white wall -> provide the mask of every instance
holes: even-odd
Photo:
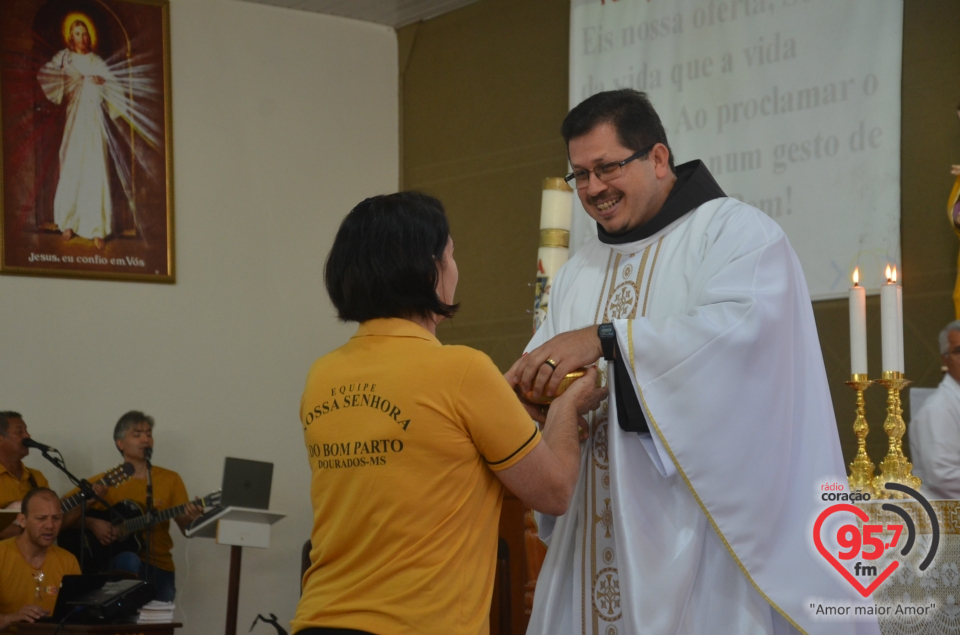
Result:
[[[22,411],[33,438],[61,449],[71,469],[84,477],[120,462],[110,437],[115,420],[128,409],[141,409],[157,418],[155,463],[179,471],[192,495],[218,489],[225,455],[275,462],[271,507],[289,516],[274,527],[270,550],[245,549],[238,626],[245,632],[259,611],[290,620],[299,595],[299,550],[310,532],[309,474],[297,412],[305,374],[312,361],[345,341],[354,327],[337,324],[322,285],[322,264],[341,218],[363,197],[395,190],[398,179],[397,51],[394,30],[358,22],[231,0],[171,0],[177,284],[173,285],[2,276],[0,280],[0,407]],[[174,535],[179,603],[187,635],[222,632],[230,548]],[[25,463],[40,468],[59,492],[67,490],[67,482],[34,451]],[[273,633],[271,626],[258,626],[253,633]]]

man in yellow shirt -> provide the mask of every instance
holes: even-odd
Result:
[[[39,487],[48,487],[48,482],[39,470],[31,470],[22,463],[22,459],[28,455],[29,449],[23,445],[23,440],[31,437],[20,413],[9,411],[0,411],[0,509],[7,508],[10,504],[20,502],[30,490]],[[0,532],[0,540],[19,535],[22,530],[16,522]]]
[[[23,499],[21,512],[18,518],[24,529],[19,536],[0,541],[0,628],[3,633],[12,633],[11,624],[18,622],[32,622],[53,612],[63,576],[81,573],[75,556],[53,544],[63,523],[59,497],[51,490],[42,486],[29,491]]]
[[[136,469],[131,479],[106,493],[104,499],[112,505],[128,500],[146,506],[149,468],[153,485],[153,509],[159,511],[183,505],[186,511],[174,519],[183,533],[194,518],[202,514],[202,509],[189,501],[188,494],[181,478],[176,472],[149,464],[154,442],[152,434],[154,419],[139,411],[129,411],[121,417],[114,428],[114,440],[125,461],[131,463]],[[157,588],[157,600],[170,602],[175,598],[175,569],[171,551],[173,546],[168,520],[149,528],[149,547],[139,552],[127,551],[113,553],[109,568],[129,571],[154,584]],[[85,524],[101,544],[109,545],[122,538],[116,527],[106,520],[88,517]]]

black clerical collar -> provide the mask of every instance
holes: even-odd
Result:
[[[598,222],[598,237],[604,244],[624,244],[638,241],[652,236],[669,225],[708,201],[726,196],[701,160],[695,160],[675,167],[677,179],[666,200],[657,214],[645,224],[620,234],[608,234]]]

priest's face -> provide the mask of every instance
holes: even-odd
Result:
[[[602,181],[592,172],[598,165],[620,162],[633,155],[635,151],[620,145],[614,125],[603,122],[584,135],[570,140],[568,146],[569,159],[574,170],[583,169],[590,171],[588,182],[576,190],[586,212],[610,234],[620,234],[645,224],[660,210],[676,178],[668,165],[669,151],[663,144],[658,144],[645,156],[626,163],[615,177],[607,181]]]
[[[948,341],[948,347],[947,352],[943,356],[944,363],[947,369],[948,374],[956,381],[960,384],[960,332],[954,331],[947,331]]]

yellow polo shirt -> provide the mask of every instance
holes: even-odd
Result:
[[[4,466],[0,465],[0,509],[7,507],[10,503],[22,500],[27,493],[35,487],[30,481],[31,474],[37,487],[49,487],[48,481],[39,470],[28,468],[22,464],[22,475],[19,480],[11,474]]]
[[[38,605],[50,613],[53,611],[63,576],[80,574],[79,564],[71,553],[54,545],[48,548],[46,559],[40,569],[35,569],[28,564],[16,543],[17,537],[0,541],[0,614],[11,614],[30,604]],[[2,632],[7,633],[16,633],[15,624]],[[38,581],[41,571],[44,577]]]
[[[514,465],[539,443],[541,434],[488,356],[465,346],[445,346],[419,325],[404,319],[378,319],[363,323],[347,344],[318,360],[310,370],[301,403],[300,415],[312,477],[311,490],[314,518],[310,567],[303,579],[303,594],[292,622],[292,632],[315,626],[356,629],[384,635],[429,633],[476,635],[489,633],[489,613],[495,569],[498,525],[503,489],[494,472]]]

